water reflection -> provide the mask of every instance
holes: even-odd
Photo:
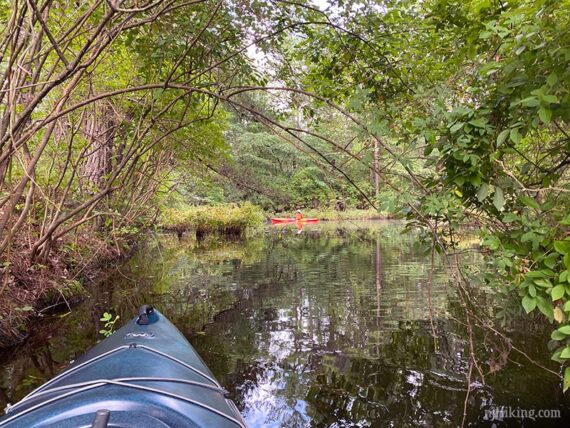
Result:
[[[415,249],[413,235],[400,235],[401,226],[394,223],[307,224],[300,235],[295,227],[268,230],[266,236],[239,242],[211,242],[206,244],[172,237],[154,239],[94,292],[92,298],[66,318],[50,320],[51,333],[38,333],[36,342],[4,359],[2,390],[6,401],[14,400],[58,370],[97,340],[98,318],[104,310],[113,309],[126,320],[142,302],[153,302],[185,333],[217,377],[230,392],[251,427],[432,426],[460,424],[463,417],[468,359],[465,328],[453,318],[461,320],[463,312],[438,262],[430,276],[430,261]],[[475,427],[485,422],[483,410],[492,406],[507,405],[531,408],[566,408],[556,379],[512,353],[506,367],[488,378],[486,386],[474,383],[467,405],[467,423]],[[547,366],[546,338],[537,335],[520,344],[529,354]],[[486,337],[476,337],[478,351],[488,346]],[[474,257],[466,263],[479,263]],[[514,427],[521,421],[511,420]]]

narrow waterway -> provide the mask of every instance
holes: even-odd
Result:
[[[468,332],[464,322],[464,309],[437,258],[433,268],[429,257],[419,252],[413,234],[401,234],[401,223],[371,222],[325,223],[307,227],[300,233],[293,227],[268,228],[263,235],[238,242],[214,240],[204,243],[168,235],[150,237],[133,258],[111,272],[92,292],[90,297],[70,313],[46,318],[26,344],[0,356],[0,405],[13,402],[54,375],[101,338],[99,317],[107,310],[120,315],[119,325],[131,317],[139,305],[150,302],[162,311],[186,335],[219,380],[227,388],[251,427],[458,426],[465,416],[466,425],[477,426],[488,422],[491,409],[560,409],[562,418],[542,421],[548,426],[565,425],[569,400],[562,395],[558,378],[513,351],[496,349],[498,343],[480,331],[474,331],[473,341],[478,353],[501,356],[502,361],[489,360],[483,365],[485,384],[473,381],[466,402],[467,378],[470,366]],[[549,358],[547,332],[512,331],[513,343],[542,365],[558,371]],[[494,294],[481,291],[477,297],[479,305],[496,305]],[[481,262],[475,253],[466,252],[463,262],[474,266]],[[511,416],[498,425],[521,426],[521,419]]]

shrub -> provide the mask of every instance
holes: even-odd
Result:
[[[168,230],[173,230],[179,233],[188,230],[195,230],[198,237],[208,234],[216,233],[226,235],[240,236],[244,234],[246,230],[258,227],[264,222],[265,216],[261,208],[248,202],[246,202],[240,205],[229,204],[206,206],[187,206],[180,208],[171,208],[167,209],[162,213],[161,220],[161,226]]]

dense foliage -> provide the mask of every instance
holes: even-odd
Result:
[[[196,207],[186,206],[165,209],[161,217],[161,224],[165,229],[176,231],[180,234],[189,229],[194,230],[199,239],[210,233],[219,233],[232,236],[241,236],[245,234],[247,230],[259,227],[265,220],[265,216],[262,210],[258,207],[247,202],[239,206],[228,205],[208,206],[205,205]]]

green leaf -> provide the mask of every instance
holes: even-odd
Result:
[[[538,203],[532,198],[527,196],[520,196],[519,200],[526,206],[537,209],[540,209],[540,207]]]
[[[505,203],[503,190],[499,187],[496,187],[495,190],[493,200],[493,205],[498,209],[496,210],[502,211],[503,208]]]
[[[531,271],[526,274],[530,276],[530,277],[535,278],[549,278],[555,275],[554,271],[553,271],[549,269],[538,269],[540,270]]]
[[[486,236],[483,240],[482,245],[487,247],[492,250],[497,250],[501,245],[501,241],[495,236]]]
[[[554,274],[555,273],[546,269],[540,269],[542,270],[529,271],[525,276],[526,278],[533,279],[542,278],[546,278]]]
[[[570,214],[558,222],[562,225],[569,226],[570,226]]]
[[[565,359],[570,359],[570,346],[567,346],[567,347],[563,349],[560,355],[560,358]]]
[[[487,123],[486,119],[479,118],[469,121],[468,123],[475,127],[480,128],[484,128]]]
[[[562,334],[566,335],[566,336],[570,335],[570,325],[567,325],[560,327],[556,330]]]
[[[527,314],[531,312],[536,308],[537,302],[535,298],[529,296],[525,296],[522,300],[522,305],[525,310]]]
[[[564,371],[563,382],[563,392],[566,392],[570,386],[570,367],[566,367]]]
[[[464,123],[462,122],[458,122],[450,128],[450,132],[453,133],[454,133],[461,129],[464,125]]]
[[[534,285],[532,284],[530,284],[528,290],[531,297],[536,297],[536,289]]]
[[[539,99],[535,96],[530,96],[520,101],[520,103],[527,107],[535,107],[539,105],[540,105],[540,103]]]
[[[556,73],[554,72],[552,72],[548,77],[546,80],[546,83],[551,87],[555,85],[558,81],[558,77]]]
[[[552,289],[551,293],[551,297],[554,302],[564,296],[565,290],[564,286],[559,284]]]
[[[554,241],[553,245],[555,250],[560,254],[565,255],[569,253],[570,251],[570,241]]]
[[[537,298],[537,306],[539,309],[548,319],[551,323],[553,320],[553,316],[554,316],[553,312],[552,303],[548,302],[542,298]]]
[[[556,330],[554,330],[551,334],[551,339],[553,340],[560,341],[566,339],[567,336],[564,334]]]
[[[541,107],[538,112],[538,114],[543,123],[548,124],[550,123],[552,116],[552,112],[551,110],[544,107]]]
[[[549,103],[558,103],[558,98],[554,95],[545,95],[541,98],[546,102]]]
[[[511,140],[512,141],[516,144],[520,143],[521,139],[522,141],[522,136],[517,128],[511,130],[509,135]]]
[[[565,348],[561,347],[560,347],[552,354],[551,359],[560,363],[563,363],[564,361],[560,359],[560,355],[562,351]]]
[[[482,202],[487,198],[488,194],[489,188],[488,184],[484,183],[479,187],[479,188],[477,192],[477,198],[479,202]]]
[[[552,283],[547,279],[535,279],[534,282],[534,284],[544,288],[548,288],[552,287]]]
[[[557,255],[553,254],[548,257],[544,259],[544,263],[548,268],[553,269],[556,265],[556,263]]]
[[[568,281],[569,274],[568,270],[564,270],[566,271],[561,272],[559,277],[559,281],[562,282]]]
[[[570,301],[568,301],[564,304],[563,309],[566,312],[570,312]]]
[[[497,146],[501,146],[504,142],[508,136],[510,131],[509,129],[505,129],[507,130],[504,130],[498,135],[497,140]]]

